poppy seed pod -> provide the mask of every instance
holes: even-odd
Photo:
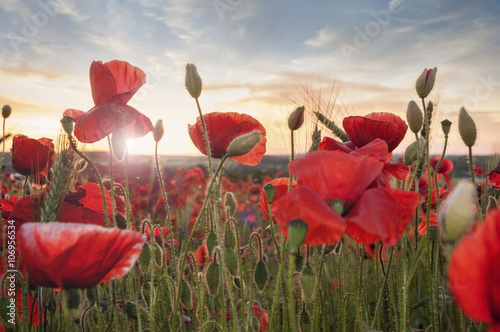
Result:
[[[185,84],[186,88],[191,96],[196,99],[200,97],[202,89],[202,81],[200,76],[197,71],[197,69],[195,65],[189,62],[186,66]]]
[[[225,197],[225,203],[224,201],[225,207],[229,212],[229,216],[233,216],[236,210],[237,206],[237,204],[233,193],[231,192],[226,192]]]
[[[422,126],[423,122],[423,114],[421,110],[414,100],[413,102],[413,100],[409,102],[406,115],[407,115],[407,121],[411,131],[414,133],[418,133],[420,130]]]
[[[451,128],[452,122],[447,119],[441,121],[442,130],[445,135],[445,137],[447,137],[449,133]]]
[[[304,241],[308,230],[309,225],[303,220],[299,218],[292,220],[288,222],[288,238],[290,246],[291,252],[292,254],[296,254],[299,248]]]
[[[153,133],[153,137],[155,141],[155,142],[159,142],[162,138],[164,134],[164,130],[163,123],[162,119],[158,119],[154,127]]]
[[[10,115],[12,110],[11,109],[10,105],[4,105],[2,109],[2,115],[4,119],[8,118]]]
[[[477,136],[477,132],[475,124],[473,120],[464,108],[462,107],[459,112],[459,118],[458,122],[459,132],[462,139],[466,146],[471,147],[475,144],[476,136]]]
[[[227,153],[229,157],[237,157],[245,155],[248,153],[261,141],[262,137],[257,129],[247,134],[237,137],[231,141],[227,149]]]
[[[60,121],[62,125],[64,131],[71,137],[73,132],[74,126],[74,122],[73,117],[66,115],[64,115],[62,119]]]
[[[301,106],[291,113],[288,119],[288,125],[289,129],[293,131],[298,129],[303,125],[304,121],[304,115],[305,107]]]
[[[440,216],[440,222],[442,225],[447,239],[453,242],[459,240],[468,230],[474,221],[474,214],[473,199],[476,192],[474,185],[470,181],[462,180],[457,185],[448,198],[442,205]]]
[[[418,78],[416,82],[416,91],[420,98],[424,98],[428,96],[432,89],[434,85],[437,69],[435,66],[433,69],[425,69],[422,73]]]

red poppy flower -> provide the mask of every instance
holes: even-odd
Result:
[[[476,176],[481,177],[483,176],[485,171],[484,168],[479,166],[473,165],[473,171]]]
[[[426,220],[427,216],[425,215],[419,215],[419,217],[422,221],[423,220],[418,226],[417,232],[422,235],[426,234],[427,230],[427,222]],[[437,219],[437,214],[435,213],[431,213],[430,216],[429,222],[429,226],[438,226]]]
[[[275,186],[274,190],[274,194],[272,200],[273,204],[279,199],[288,193],[290,179],[287,177],[282,177],[271,180],[269,183]],[[263,188],[260,194],[260,204],[262,216],[262,220],[269,220],[269,206],[267,197]],[[296,180],[292,180],[292,187],[294,189],[297,184]]]
[[[95,61],[91,64],[90,71],[90,81],[93,99],[96,106],[87,112],[73,109],[68,109],[62,114],[73,117],[75,124],[75,129],[74,134],[81,142],[88,143],[92,143],[98,141],[111,134],[117,129],[122,128],[124,123],[126,130],[126,137],[131,138],[141,137],[154,130],[154,128],[149,118],[142,114],[134,108],[126,104],[138,90],[146,81],[146,75],[140,68],[135,67],[124,61],[114,60],[103,64],[101,61]]]
[[[390,184],[390,175],[394,176],[396,179],[401,180],[405,179],[409,172],[409,168],[401,162],[395,163],[389,163],[393,154],[388,151],[387,143],[384,140],[377,138],[360,148],[356,148],[352,142],[342,143],[328,137],[324,137],[322,141],[319,145],[318,150],[323,151],[334,151],[336,150],[351,154],[360,156],[364,155],[369,156],[369,155],[378,156],[380,161],[384,162],[383,173],[376,179],[376,183],[373,185],[380,186],[378,185],[389,186]]]
[[[58,218],[60,222],[85,223],[106,226],[104,214],[104,207],[101,192],[99,186],[93,183],[88,183],[78,188],[76,192],[68,191],[63,201],[61,211]],[[40,194],[28,195],[20,199],[12,206],[3,202],[0,207],[3,217],[9,220],[15,220],[16,229],[24,223],[26,223],[40,220],[40,207],[43,207],[45,195],[41,192]],[[112,219],[112,211],[111,198],[108,191],[105,189],[108,211],[111,222]],[[124,207],[120,208],[118,203],[117,205],[116,212],[125,213]],[[119,197],[115,195],[115,198],[119,201]]]
[[[259,164],[266,150],[266,133],[264,128],[261,123],[249,115],[232,112],[224,113],[214,112],[203,115],[210,144],[211,158],[221,158],[227,153],[227,149],[232,140],[240,136],[251,133],[256,130],[260,131],[261,139],[253,149],[248,153],[242,156],[236,157],[230,157],[235,161],[242,164],[253,166]],[[191,139],[200,152],[207,155],[206,146],[202,125],[200,118],[198,117],[197,122],[193,125],[188,125],[188,131]]]
[[[367,189],[372,182],[381,174],[384,164],[377,157],[369,156],[358,156],[338,151],[317,151],[295,160],[289,164],[289,171],[299,178],[299,185],[274,203],[272,212],[280,226],[280,232],[287,235],[289,220],[300,218],[310,225],[304,243],[312,245],[330,244],[338,242],[345,229],[358,243],[367,244],[381,241],[387,246],[391,246],[397,243],[413,215],[419,200],[419,194],[382,187]]]
[[[454,168],[453,162],[449,159],[444,158],[442,161],[438,171],[438,175],[444,177],[447,184],[451,184],[452,180],[449,175],[453,170]],[[431,168],[435,169],[441,157],[437,156],[430,159],[430,164]],[[439,176],[438,179],[439,181]]]
[[[33,175],[40,174],[45,176],[48,169],[50,169],[51,164],[54,157],[54,146],[51,139],[46,138],[34,139],[28,138],[27,136],[19,134],[13,137],[13,143],[11,151],[11,160],[13,169],[17,172],[23,175]]]
[[[46,287],[79,288],[87,288],[114,278],[122,277],[132,268],[141,252],[146,238],[140,233],[112,228],[105,228],[100,226],[83,224],[54,222],[52,223],[27,223],[22,226],[19,233],[20,245],[20,251],[22,255],[22,263],[30,274],[30,284]]]
[[[403,139],[406,133],[408,127],[404,120],[395,114],[382,112],[374,112],[363,117],[361,116],[352,116],[344,118],[343,125],[345,132],[354,145],[359,148],[378,138],[385,140],[388,146],[389,152],[392,152],[400,143]]]
[[[204,267],[208,257],[208,249],[206,244],[204,243],[197,248],[194,255],[196,260],[197,265],[200,267]]]
[[[268,327],[268,315],[265,309],[257,305],[252,305],[252,308],[253,314],[259,323],[259,332],[263,332],[267,331]]]
[[[490,187],[495,189],[500,190],[500,166],[498,166],[490,172],[487,176],[487,182]]]
[[[448,275],[451,290],[458,304],[467,316],[473,319],[490,324],[493,330],[500,330],[500,277],[500,245],[500,211],[492,211],[486,217],[484,222],[472,233],[468,235],[457,245],[452,254]]]

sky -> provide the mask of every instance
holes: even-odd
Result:
[[[6,124],[7,132],[21,133],[34,138],[44,137],[55,138],[60,130],[59,121],[65,109],[72,108],[86,111],[93,107],[89,81],[89,68],[92,61],[124,60],[146,71],[147,82],[128,103],[156,122],[163,118],[165,135],[159,146],[160,153],[170,155],[200,155],[190,140],[187,130],[188,124],[194,124],[198,115],[196,104],[184,87],[185,65],[194,62],[203,80],[203,90],[200,101],[203,112],[237,112],[249,114],[260,121],[267,130],[267,153],[271,155],[290,153],[289,132],[287,126],[288,115],[298,106],[306,106],[306,124],[296,134],[297,153],[305,153],[309,147],[312,130],[317,122],[313,112],[320,111],[340,125],[344,116],[363,115],[373,112],[392,112],[406,119],[407,102],[414,100],[421,105],[415,90],[415,81],[425,68],[438,67],[435,86],[428,99],[436,104],[432,120],[432,154],[440,154],[445,143],[439,123],[446,118],[453,122],[447,153],[460,155],[469,153],[458,134],[458,112],[464,106],[476,123],[478,134],[474,154],[499,154],[500,102],[500,1],[432,0],[364,0],[342,1],[268,0],[90,0],[1,0],[0,5],[0,104],[10,104],[13,111]],[[141,139],[129,141],[131,153],[150,154],[155,150],[152,134]],[[409,130],[405,139],[394,153],[401,153],[415,138]],[[85,146],[87,150],[107,148],[107,140]],[[327,129],[322,128],[322,136],[332,136]]]

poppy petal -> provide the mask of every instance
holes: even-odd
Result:
[[[271,184],[275,187],[274,190],[274,194],[272,200],[273,204],[287,193],[288,193],[290,179],[287,177],[280,177],[282,178],[277,178],[270,181],[269,184]],[[262,220],[269,220],[269,206],[267,197],[265,193],[265,189],[263,187],[260,193],[260,204],[262,215]],[[293,189],[297,184],[296,180],[292,180],[292,184],[291,188]]]
[[[473,319],[491,324],[494,323],[500,323],[500,285],[498,281],[500,278],[500,270],[497,263],[500,259],[500,248],[498,244],[500,240],[500,212],[496,211],[492,211],[486,217],[484,222],[472,233],[466,236],[455,248],[452,253],[450,266],[448,272],[450,287],[458,305],[462,308],[466,315]]]
[[[399,190],[394,190],[383,187],[370,189],[365,191],[356,203],[353,209],[344,217],[347,221],[347,228],[346,232],[353,237],[356,242],[367,245],[371,244],[377,241],[382,241],[385,246],[394,246],[400,239],[405,230],[408,223],[413,217],[420,198],[418,193]]]
[[[79,119],[78,118],[86,114],[86,112],[80,110],[74,109],[67,109],[63,112],[63,116],[67,116],[72,117],[74,122],[75,122]]]
[[[319,152],[320,151],[326,150],[328,151],[341,150],[347,153],[349,153],[356,149],[356,148],[352,142],[350,141],[343,143],[329,137],[324,137],[320,143],[318,147]]]
[[[358,148],[362,147],[377,138],[379,138],[387,142],[389,152],[392,152],[399,144],[403,139],[406,133],[408,126],[400,117],[391,113],[378,112],[374,113],[371,113],[365,116],[352,116],[344,118],[343,123],[344,130],[349,138],[354,144]]]
[[[304,243],[311,245],[335,244],[339,241],[345,231],[346,225],[344,219],[340,216],[320,197],[307,185],[299,185],[274,203],[272,208],[272,212],[280,228],[280,232],[287,237],[289,221],[299,218],[309,225]]]
[[[54,155],[54,146],[51,139],[46,138],[38,139],[33,139],[21,134],[13,136],[13,142],[11,152],[11,156],[12,168],[17,172],[23,175],[33,175],[40,174],[45,175],[45,171],[50,165]]]
[[[94,225],[70,223],[55,223],[27,223],[22,226],[19,233],[20,241],[20,250],[22,254],[22,263],[30,274],[30,284],[46,287],[81,288],[90,287],[102,282],[125,275],[133,266],[141,252],[145,237],[138,232],[127,231],[114,228],[106,228]]]
[[[227,149],[232,140],[239,136],[247,134],[255,130],[258,130],[262,138],[252,150],[245,155],[230,158],[241,164],[253,166],[259,164],[266,150],[266,132],[261,123],[249,115],[233,112],[224,113],[214,112],[203,115],[210,144],[211,158],[221,158],[227,153]],[[191,140],[201,153],[207,156],[206,146],[202,124],[199,116],[195,125],[188,125],[188,130]]]
[[[337,198],[346,199],[356,199],[379,175],[383,168],[383,163],[376,158],[371,156],[356,156],[339,151],[316,151],[308,154],[291,162],[288,167],[289,171],[297,177],[301,183],[307,184],[312,187],[315,192],[325,199],[333,199]]]
[[[498,166],[490,172],[487,176],[487,182],[490,187],[495,189],[500,190],[500,166]]]
[[[142,137],[154,129],[150,119],[131,106],[114,103],[107,103],[94,107],[85,114],[80,116],[76,122],[74,134],[82,143],[93,143],[100,140],[114,132],[115,128],[121,126],[118,120],[120,111],[127,129],[127,138],[135,138]]]
[[[106,103],[113,102],[120,104],[126,104],[142,85],[146,83],[146,74],[139,68],[132,65],[124,61],[114,60],[106,63],[99,61],[95,61],[91,64],[90,71],[90,81],[93,99],[96,106]]]

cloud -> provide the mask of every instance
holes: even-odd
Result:
[[[72,0],[54,0],[50,3],[54,6],[56,13],[69,16],[73,20],[77,22],[82,22],[87,20],[90,18],[90,14],[85,12],[80,8],[78,8],[77,2]]]
[[[313,46],[314,47],[321,47],[329,45],[334,42],[337,36],[335,32],[327,25],[326,27],[316,32],[316,37],[309,39],[304,42],[305,45]]]

